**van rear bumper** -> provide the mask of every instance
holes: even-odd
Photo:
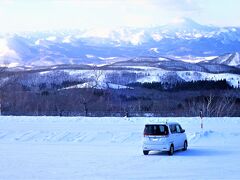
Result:
[[[169,151],[170,147],[170,146],[166,144],[162,144],[161,146],[161,144],[155,145],[147,144],[143,144],[143,150],[152,151],[150,150],[155,151]]]

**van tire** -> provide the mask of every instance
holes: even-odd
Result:
[[[143,154],[146,155],[150,154],[149,153],[149,151],[145,150],[143,150]]]
[[[186,140],[185,139],[183,149],[181,150],[186,151],[187,150],[188,144]]]
[[[174,145],[172,143],[168,152],[168,155],[171,155],[169,156],[173,155],[174,151]]]

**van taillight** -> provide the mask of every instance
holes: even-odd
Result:
[[[143,133],[144,137],[148,135],[146,132],[146,130],[145,128]]]
[[[145,136],[149,136],[149,132],[148,134],[146,130],[144,130],[143,134],[144,138]]]

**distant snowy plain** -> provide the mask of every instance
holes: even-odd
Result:
[[[0,116],[0,180],[58,179],[66,180],[81,179],[240,179],[240,133],[239,129],[240,125],[240,118],[204,118],[204,129],[200,130],[200,120],[198,117],[190,118],[150,118],[133,117],[129,118],[107,117],[100,118],[80,117],[20,117]],[[145,123],[165,121],[178,121],[186,131],[189,143],[189,148],[186,152],[178,151],[172,156],[168,156],[167,153],[156,152],[152,152],[147,156],[142,155],[142,136]]]

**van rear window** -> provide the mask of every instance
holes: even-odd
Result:
[[[167,135],[169,134],[168,129],[169,128],[165,125],[146,125],[144,131],[144,135]]]

